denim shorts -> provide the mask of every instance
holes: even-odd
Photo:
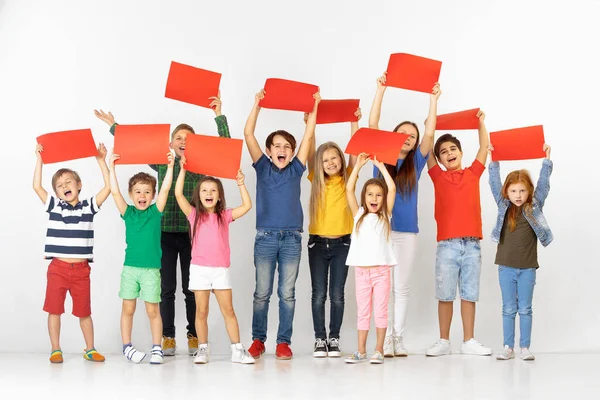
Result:
[[[460,294],[460,299],[473,302],[478,301],[481,269],[481,250],[479,238],[456,238],[438,242],[436,256],[436,266],[435,270],[436,286],[436,298],[441,301],[454,301],[456,296],[456,288],[458,283]]]

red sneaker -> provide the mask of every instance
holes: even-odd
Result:
[[[265,352],[265,348],[264,343],[259,340],[260,339],[255,339],[252,344],[248,350],[251,356],[255,359],[259,359],[261,355]]]
[[[281,343],[276,345],[276,359],[283,360],[288,360],[292,359],[293,354],[291,349],[287,343]]]

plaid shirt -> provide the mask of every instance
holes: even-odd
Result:
[[[180,171],[179,157],[176,157],[173,170],[173,183],[169,191],[161,222],[161,230],[164,232],[189,232],[189,223],[186,216],[179,207],[174,194],[175,182]],[[194,189],[199,181],[204,175],[187,172],[185,177],[183,193],[186,198],[191,201]],[[231,138],[226,117],[222,115],[215,118],[217,125],[219,137]],[[162,165],[150,164],[149,166],[158,173],[158,187],[161,187],[167,171],[167,165]],[[115,134],[116,123],[110,129],[111,134]]]

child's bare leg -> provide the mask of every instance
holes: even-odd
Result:
[[[135,314],[137,299],[124,299],[122,304],[121,323],[120,321],[121,329],[121,333],[123,344],[127,344],[131,343],[132,330],[133,320],[134,312]]]
[[[214,290],[215,295],[225,322],[227,332],[229,337],[232,344],[240,343],[239,328],[238,321],[233,308],[232,301],[232,289],[227,289],[225,290]]]
[[[376,338],[377,338],[375,351],[379,351],[382,355],[383,353],[383,347],[387,329],[387,327],[385,328],[376,328]]]
[[[366,330],[358,330],[358,350],[360,354],[366,354],[366,345],[368,333],[370,331]]]
[[[152,338],[153,345],[161,345],[162,331],[162,320],[160,314],[159,307],[159,303],[153,303],[145,302],[146,310],[150,323]]]
[[[207,321],[209,309],[209,304],[210,290],[197,290],[199,291],[194,291],[196,303],[196,310],[195,325],[199,343],[202,344],[208,343],[208,328]]]
[[[94,348],[94,333],[93,322],[91,316],[90,316],[80,318],[80,325],[84,338],[86,345],[86,352]]]
[[[60,350],[60,338],[61,320],[61,316],[57,314],[48,314],[48,328],[52,349],[52,351],[56,350]]]
[[[473,338],[474,338],[474,327],[476,307],[476,303],[471,301],[461,300],[461,313],[463,325],[463,329],[464,339],[465,342]]]
[[[450,330],[451,323],[453,314],[453,301],[438,301],[438,313],[440,333],[440,338],[444,339],[449,340]]]

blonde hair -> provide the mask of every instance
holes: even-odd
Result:
[[[340,147],[335,143],[330,141],[320,145],[315,154],[313,177],[312,181],[310,201],[309,207],[310,211],[310,223],[315,225],[319,213],[323,210],[322,208],[325,197],[326,186],[326,182],[329,178],[325,173],[323,166],[323,158],[325,152],[332,149],[336,150],[341,161],[341,168],[339,174],[342,178],[344,186],[347,179],[347,169],[345,157]]]
[[[391,231],[391,226],[389,216],[388,203],[387,205],[388,188],[385,182],[382,178],[371,178],[365,183],[361,192],[360,206],[364,209],[364,212],[358,220],[356,224],[356,230],[358,235],[359,229],[365,217],[369,214],[366,199],[367,188],[372,185],[380,187],[383,192],[383,200],[381,208],[378,210],[377,215],[379,221],[383,221],[386,233],[386,239],[389,240]]]
[[[62,168],[58,170],[57,170],[53,176],[52,179],[52,186],[54,191],[56,192],[56,186],[58,179],[59,179],[65,174],[71,174],[73,178],[76,182],[77,184],[81,184],[81,179],[79,175],[76,171],[66,168]]]

